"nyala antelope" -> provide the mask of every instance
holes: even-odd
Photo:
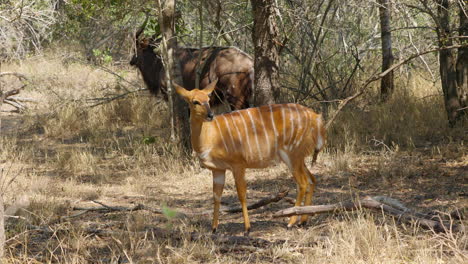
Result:
[[[318,152],[323,148],[326,138],[324,125],[321,115],[306,107],[296,104],[276,104],[246,109],[220,115],[214,117],[209,104],[209,96],[216,86],[216,82],[213,82],[203,89],[187,90],[180,86],[175,84],[176,91],[190,106],[191,144],[202,165],[212,171],[213,179],[213,187],[214,209],[212,227],[214,233],[219,225],[219,211],[221,198],[225,182],[225,176],[226,170],[232,170],[239,200],[241,204],[245,227],[245,236],[251,231],[246,202],[246,189],[245,172],[247,168],[266,168],[278,159],[282,160],[290,169],[297,184],[297,198],[294,206],[311,204],[316,179],[305,165],[305,158],[314,152],[313,161],[315,162]],[[294,226],[298,216],[291,216],[288,227]],[[301,225],[307,221],[307,216],[303,215],[300,220]]]

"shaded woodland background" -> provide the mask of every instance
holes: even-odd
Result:
[[[383,70],[413,55],[434,49],[454,46],[458,48],[444,50],[440,52],[433,52],[426,56],[417,58],[398,68],[398,74],[389,74],[384,78],[381,97],[383,101],[393,92],[393,78],[409,81],[416,74],[424,72],[430,75],[430,80],[435,83],[441,78],[447,102],[451,94],[448,82],[456,82],[459,105],[456,110],[457,116],[450,119],[452,123],[465,113],[466,101],[466,36],[467,31],[466,4],[462,1],[363,1],[341,3],[323,0],[318,2],[296,1],[253,1],[257,4],[251,7],[248,1],[179,1],[174,16],[176,33],[179,45],[192,47],[209,46],[237,46],[253,56],[255,52],[252,44],[264,29],[255,29],[252,8],[271,9],[268,14],[275,17],[270,24],[272,33],[262,43],[271,42],[264,56],[272,56],[273,51],[280,57],[275,60],[280,75],[275,77],[281,83],[272,85],[275,92],[275,99],[280,102],[329,101],[343,99],[352,94],[370,76],[381,70],[380,55],[385,55]],[[97,64],[125,64],[129,59],[134,43],[131,38],[144,19],[146,13],[152,15],[144,33],[148,37],[159,37],[162,33],[158,22],[157,1],[24,1],[17,3],[13,1],[5,1],[2,5],[2,61],[20,59],[50,47],[78,49],[87,61]],[[329,105],[337,102],[321,103],[324,113]],[[410,90],[407,82],[405,86]]]
[[[2,197],[5,205],[5,240],[4,263],[174,263],[247,263],[347,262],[366,263],[464,263],[467,259],[467,237],[465,231],[438,233],[415,225],[398,223],[398,219],[361,210],[333,215],[312,216],[307,227],[286,231],[284,219],[270,218],[274,212],[291,206],[286,200],[255,210],[252,215],[253,237],[265,240],[270,244],[235,245],[208,237],[210,215],[178,219],[171,210],[197,211],[211,209],[211,177],[194,159],[185,155],[179,143],[170,140],[169,122],[172,118],[166,102],[148,94],[141,77],[129,63],[135,48],[135,34],[149,13],[149,21],[143,34],[148,37],[160,35],[158,3],[164,5],[166,1],[88,0],[67,0],[13,1],[5,0],[0,3],[0,118],[0,169]],[[329,128],[327,148],[311,172],[318,175],[318,191],[314,198],[316,204],[334,203],[369,195],[382,195],[394,198],[421,213],[466,226],[468,156],[466,151],[467,129],[468,58],[467,45],[468,26],[466,1],[426,0],[337,1],[333,0],[307,1],[236,1],[201,0],[197,1],[176,1],[175,29],[178,45],[190,47],[215,46],[236,46],[255,58],[255,42],[261,36],[255,28],[253,8],[269,8],[276,30],[267,39],[275,50],[264,54],[277,54],[277,71],[266,88],[275,102],[296,102],[310,107],[330,118],[346,103]],[[248,172],[249,203],[295,185],[282,164],[272,169]],[[162,215],[150,212],[80,211],[75,208],[97,206],[94,200],[109,205],[132,207],[139,203],[163,209]],[[243,231],[240,214],[221,215],[220,233],[236,237]],[[225,205],[237,204],[233,180],[229,178],[223,198]],[[402,63],[383,79],[378,75],[386,68]],[[192,232],[203,235],[193,240]]]

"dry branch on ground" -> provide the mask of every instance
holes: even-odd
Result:
[[[403,210],[400,208],[396,208],[391,205],[385,204],[372,197],[368,196],[364,198],[356,201],[347,201],[333,204],[308,206],[297,207],[293,207],[281,210],[275,213],[272,217],[285,217],[295,215],[311,215],[323,213],[333,213],[341,211],[352,211],[364,208],[386,213],[395,217],[400,221],[409,223],[413,222],[425,228],[431,229],[438,232],[450,232],[448,231],[458,232],[463,230],[462,226],[452,223],[448,224],[443,222],[441,219],[435,220],[424,218],[422,214],[413,213],[408,210]]]
[[[102,206],[100,207],[73,207],[73,210],[78,210],[86,212],[88,211],[101,212],[105,213],[114,211],[129,212],[133,211],[144,210],[159,214],[164,214],[164,209],[158,209],[147,206],[143,204],[138,204],[132,207],[118,206],[110,206],[98,201],[92,201]],[[285,198],[288,193],[287,189],[276,194],[262,199],[248,206],[248,210],[254,210],[272,203],[275,203]],[[184,211],[179,209],[171,210],[171,211],[175,212],[176,217],[183,217],[199,215],[209,215],[213,212],[210,210],[195,212]],[[227,213],[237,213],[242,211],[241,207],[237,206],[222,208],[219,211]],[[82,212],[69,216],[62,217],[63,219],[76,217],[83,214],[83,212]]]
[[[0,106],[4,103],[8,104],[14,107],[19,111],[23,111],[26,107],[26,106],[13,96],[19,94],[21,90],[25,88],[27,85],[28,78],[23,74],[15,72],[0,72],[0,77],[5,76],[14,76],[18,78],[23,84],[20,88],[4,91],[0,89]]]

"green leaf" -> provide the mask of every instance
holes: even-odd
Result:
[[[145,144],[152,144],[156,143],[156,138],[153,136],[148,136],[150,137],[145,137],[142,139],[142,143]]]
[[[169,219],[174,219],[177,214],[178,213],[174,210],[166,206],[163,206],[162,211],[164,216],[165,216]]]

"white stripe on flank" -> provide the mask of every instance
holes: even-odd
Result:
[[[302,133],[296,144],[296,149],[300,145],[305,134],[309,132],[308,131],[309,119],[307,115],[307,111],[305,111],[305,123],[303,128]]]
[[[276,153],[278,148],[278,133],[276,128],[276,124],[275,124],[273,112],[272,107],[272,105],[269,105],[270,111],[271,122],[274,132],[274,138],[275,148],[274,152]]]
[[[233,115],[229,115],[229,116],[231,120],[232,125],[236,128],[237,136],[237,140],[239,140],[240,146],[238,146],[242,149],[243,144],[242,143],[242,138],[238,125],[237,127],[237,123],[234,120]]]
[[[244,118],[242,113],[243,113],[248,110],[243,110],[245,111],[240,111],[238,112],[242,120],[244,127],[245,131],[245,135],[243,135],[246,139],[247,137],[247,143],[249,151],[250,152],[246,153],[246,158],[247,160],[250,155],[253,155],[250,143],[250,138],[248,134],[248,129],[247,124]]]
[[[298,122],[299,126],[300,129],[302,126],[302,119],[301,115],[297,106],[299,105],[295,104],[294,105],[298,118]]]
[[[299,134],[300,132],[301,134],[301,129],[303,128],[302,119],[301,113],[299,112],[298,105],[296,104],[294,104],[294,107],[296,111],[297,117],[297,131],[294,139],[292,144],[291,145],[291,149],[293,149],[295,145],[297,145]]]
[[[322,137],[321,132],[322,121],[321,116],[318,116],[316,120],[317,120],[317,140],[316,149],[319,150],[322,148],[324,142]]]
[[[217,118],[215,118],[214,121],[218,130],[219,133],[221,137],[223,143],[226,150],[226,152],[228,152],[228,148],[224,138],[223,134],[217,121]]]
[[[267,153],[265,153],[267,157],[270,155],[271,149],[271,145],[265,125],[263,118],[263,116],[260,110],[260,108],[257,108],[258,112],[258,113],[260,116],[260,118],[262,125],[265,137],[265,141],[266,141],[268,147],[267,149]]]
[[[286,120],[284,111],[285,107],[285,106],[284,104],[281,108],[282,117],[283,125],[283,145],[287,144],[286,143]]]
[[[221,117],[222,117],[226,124],[226,129],[228,132],[230,139],[230,140],[232,144],[232,150],[235,151],[236,149],[236,148],[233,136],[231,132],[231,129],[228,123],[228,121],[226,117],[224,116],[226,115],[221,115]]]
[[[227,115],[230,117],[232,125],[233,126],[236,128],[237,136],[238,137],[234,139],[240,140],[239,141],[239,146],[236,146],[236,149],[242,153],[243,153],[242,151],[244,148],[244,143],[242,143],[242,137],[239,128],[234,120],[234,118],[232,114],[229,114],[231,115]]]
[[[264,160],[263,159],[261,151],[259,142],[257,133],[255,124],[252,116],[250,112],[250,111],[252,108],[246,110],[251,122],[252,128],[255,135],[256,145],[257,143],[258,155],[260,156],[260,160]]]
[[[289,142],[289,149],[291,149],[293,144],[294,132],[294,124],[295,126],[294,120],[294,116],[291,108],[289,104],[288,103],[288,107],[290,114],[290,118],[291,130],[291,134]]]

